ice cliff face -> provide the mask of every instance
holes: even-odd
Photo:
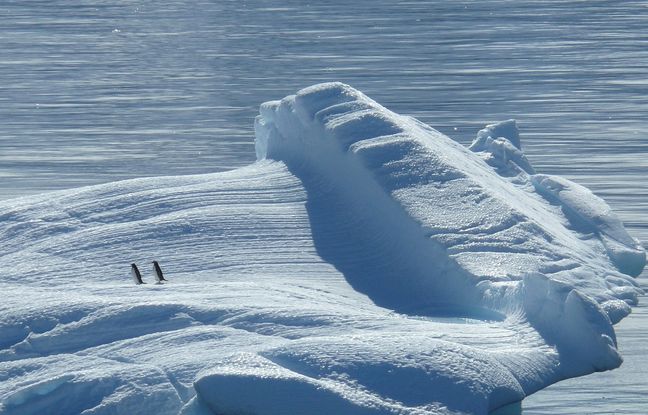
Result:
[[[620,364],[612,324],[628,314],[640,291],[633,278],[645,265],[645,253],[603,201],[581,186],[561,178],[537,174],[524,154],[514,120],[486,127],[468,149],[414,119],[391,112],[347,85],[332,83],[312,86],[284,99],[263,104],[256,122],[256,151],[260,161],[250,167],[220,174],[133,180],[0,203],[0,289],[8,296],[0,318],[0,413],[40,413],[53,404],[71,413],[364,414],[485,414],[563,378],[614,368]],[[165,266],[170,282],[164,285],[131,286],[127,265],[155,259]]]

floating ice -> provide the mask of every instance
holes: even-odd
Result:
[[[612,323],[626,316],[640,291],[632,277],[644,267],[646,253],[628,233],[606,204],[586,189],[564,179],[536,174],[522,151],[514,120],[486,127],[468,149],[414,119],[391,112],[347,85],[332,83],[312,86],[284,99],[262,104],[256,123],[257,164],[230,172],[209,175],[139,179],[7,201],[0,204],[0,286],[5,298],[0,316],[0,413],[36,414],[53,405],[66,413],[305,414],[482,414],[516,401],[560,379],[617,367],[621,363]],[[171,283],[134,286],[128,277],[129,263],[162,260]]]

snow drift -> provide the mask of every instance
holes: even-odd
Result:
[[[646,253],[602,200],[581,186],[562,178],[537,174],[523,152],[514,120],[485,127],[468,149],[414,119],[391,112],[347,85],[332,83],[309,87],[283,99],[262,104],[256,123],[257,164],[231,172],[208,175],[131,180],[0,203],[0,287],[6,298],[0,320],[0,413],[38,413],[55,405],[65,413],[310,414],[485,414],[559,380],[617,367],[621,362],[612,325],[628,314],[640,291],[632,277],[643,269]],[[165,285],[132,286],[128,273],[130,263],[158,259],[171,280]]]

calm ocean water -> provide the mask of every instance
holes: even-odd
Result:
[[[311,2],[291,0],[179,1],[2,0],[0,8],[0,199],[133,177],[213,172],[253,163],[253,120],[260,102],[281,97],[316,82],[337,80],[349,83],[391,109],[414,116],[466,144],[485,123],[510,118],[518,119],[525,150],[539,172],[563,175],[585,185],[609,201],[634,235],[648,242],[648,4],[644,1],[417,1],[375,0]],[[642,306],[618,326],[619,344],[627,362],[618,370],[563,382],[524,400],[524,414],[645,414],[648,407],[648,314],[645,297]]]

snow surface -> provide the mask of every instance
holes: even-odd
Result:
[[[0,413],[34,414],[57,408],[61,413],[306,414],[486,414],[559,380],[617,367],[621,362],[612,325],[628,314],[640,291],[633,278],[645,265],[645,253],[603,201],[581,186],[561,178],[536,174],[523,153],[514,120],[486,127],[469,150],[415,119],[392,113],[350,86],[333,82],[306,88],[293,96],[262,104],[255,126],[258,163],[226,173],[138,179],[7,201],[0,203],[0,288],[5,297],[0,309]],[[153,285],[151,260],[159,260],[170,282]],[[134,286],[128,274],[131,261],[138,263],[148,285]]]

